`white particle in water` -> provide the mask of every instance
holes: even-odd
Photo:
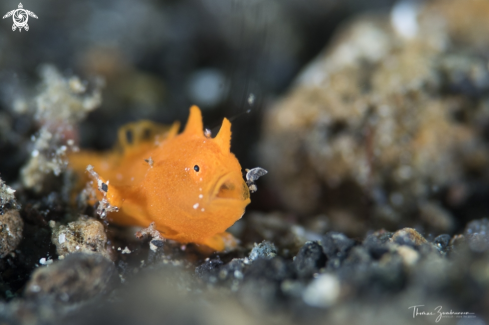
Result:
[[[197,71],[190,75],[188,86],[189,95],[192,101],[205,108],[212,108],[223,100],[227,94],[226,79],[224,73],[220,70],[216,69],[206,68]]]
[[[248,101],[249,105],[253,105],[253,104],[255,100],[255,95],[251,93],[248,98]]]
[[[41,291],[41,287],[38,285],[32,285],[30,289],[31,292],[39,292]]]

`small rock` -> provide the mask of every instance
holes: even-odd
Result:
[[[427,242],[427,240],[420,234],[415,230],[411,228],[404,228],[395,232],[391,239],[391,241],[400,245],[417,246],[428,243]]]
[[[153,239],[152,241],[151,239],[149,246],[150,244],[150,248],[155,254],[158,250],[158,249],[163,247],[164,246],[164,242],[163,240]]]
[[[349,251],[352,247],[356,245],[356,242],[348,237],[341,233],[335,232],[328,232],[321,240],[321,245],[325,254],[328,259],[328,266],[335,268],[339,267],[340,263],[346,258]]]
[[[403,246],[398,247],[397,251],[400,256],[401,256],[403,264],[408,267],[410,267],[414,266],[417,262],[419,258],[419,253],[415,250],[409,246],[407,246],[403,245]]]
[[[16,202],[14,194],[16,192],[12,188],[7,185],[0,179],[0,215],[4,214],[4,213],[10,209],[14,208],[18,208],[18,206]]]
[[[200,278],[209,283],[216,283],[218,279],[218,276],[224,264],[220,259],[219,256],[215,259],[209,259],[205,261],[202,265],[198,266],[195,270],[196,275]]]
[[[92,298],[102,293],[106,293],[111,289],[113,282],[117,277],[117,273],[114,265],[103,256],[91,254],[76,253],[68,256],[65,259],[57,261],[49,267],[38,268],[33,274],[31,279],[27,285],[25,291],[25,296],[29,298],[42,299],[42,300],[51,298],[61,302],[77,302]]]
[[[336,303],[340,295],[341,286],[339,280],[335,275],[329,274],[323,274],[312,281],[309,285],[305,290],[303,294],[303,299],[305,303],[311,306],[316,307],[327,307],[331,306]]]
[[[379,260],[383,255],[389,251],[389,247],[385,244],[388,243],[392,237],[394,233],[383,230],[380,230],[368,235],[364,241],[364,245],[368,250],[370,256],[376,260]]]
[[[307,242],[300,250],[294,260],[294,264],[296,268],[298,275],[303,278],[311,277],[314,273],[318,273],[320,269],[326,265],[326,256],[323,252],[323,248],[316,242]]]
[[[438,236],[433,240],[433,242],[438,249],[443,252],[447,252],[446,251],[449,246],[451,236],[447,234],[443,234]]]
[[[470,249],[477,252],[481,252],[485,251],[489,249],[489,220],[487,218],[471,221],[466,227],[464,234]]]
[[[394,233],[390,232],[387,231],[382,229],[383,230],[377,231],[367,236],[364,242],[367,243],[372,244],[370,243],[384,244],[390,241]]]
[[[11,252],[16,249],[16,248],[22,239],[23,228],[24,224],[19,214],[18,210],[9,210],[0,216],[0,258],[4,257]]]
[[[72,222],[65,226],[61,225],[53,230],[51,239],[57,250],[57,254],[65,256],[75,252],[90,253],[100,254],[106,258],[111,259],[111,256],[109,252],[106,248],[107,238],[103,225],[98,221],[94,219],[85,217],[80,217],[79,221]]]
[[[249,255],[249,260],[253,261],[259,258],[270,259],[276,256],[277,254],[277,250],[274,244],[270,242],[266,241],[263,241],[263,242],[259,244],[255,244],[254,248],[252,250]]]
[[[208,260],[203,264],[197,267],[195,271],[196,275],[201,279],[209,283],[215,283],[218,281],[232,280],[233,281],[237,280],[239,281],[243,279],[243,273],[246,266],[245,259],[239,258],[235,258],[225,265],[219,258],[216,259]]]
[[[464,235],[460,234],[456,235],[454,235],[451,239],[449,243],[449,247],[454,250],[456,250],[466,244],[466,238]]]

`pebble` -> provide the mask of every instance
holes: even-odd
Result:
[[[91,254],[99,254],[111,260],[111,255],[107,249],[107,236],[103,225],[98,221],[94,219],[82,216],[77,221],[71,222],[66,225],[53,225],[54,227],[51,238],[53,243],[56,247],[57,254],[65,256],[75,252],[79,252]]]
[[[303,299],[305,303],[311,306],[316,307],[330,307],[336,303],[340,295],[341,287],[340,283],[338,279],[335,275],[329,274],[322,274],[308,285],[303,294]]]
[[[438,236],[433,240],[433,242],[438,249],[443,252],[447,252],[446,251],[449,246],[450,240],[451,240],[451,236],[447,234],[443,234]]]
[[[420,234],[414,229],[410,228],[404,228],[395,232],[391,239],[391,241],[400,245],[419,246],[427,243],[427,240]]]
[[[406,266],[410,267],[414,266],[417,262],[419,258],[419,253],[415,250],[409,246],[401,246],[397,248],[397,253],[401,256],[403,264]]]
[[[346,257],[351,248],[355,246],[356,244],[355,240],[349,238],[342,233],[334,232],[328,232],[320,241],[323,251],[327,258],[329,267],[337,268],[340,264]]]
[[[320,269],[326,265],[326,255],[324,254],[322,246],[317,242],[306,242],[301,248],[294,260],[294,264],[298,273],[299,277],[306,278],[311,277],[314,273],[318,273]]]
[[[466,227],[464,234],[467,242],[471,250],[478,252],[483,252],[489,250],[489,221],[486,217],[482,219],[476,220],[471,221]]]
[[[259,258],[270,259],[276,256],[277,254],[277,250],[274,244],[270,242],[266,241],[261,242],[263,243],[257,244],[255,242],[255,245],[249,255],[249,261],[253,261]]]
[[[22,239],[23,230],[24,224],[19,214],[19,211],[15,209],[7,210],[3,215],[0,215],[0,258],[4,257],[17,248]]]
[[[43,300],[51,298],[61,302],[75,302],[82,301],[109,291],[112,287],[114,281],[117,277],[116,269],[112,262],[100,255],[96,254],[73,253],[62,260],[59,260],[53,263],[48,267],[38,268],[32,275],[31,279],[27,284],[25,290],[25,296],[30,299],[38,299]],[[46,258],[42,259],[47,263]]]

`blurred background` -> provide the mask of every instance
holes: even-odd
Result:
[[[481,325],[489,307],[489,199],[489,1],[485,0],[173,0],[117,1],[33,0],[21,3],[39,18],[28,17],[29,31],[12,31],[12,16],[0,21],[0,178],[15,190],[0,184],[0,319],[22,323],[89,323],[92,316],[103,324],[137,322],[144,317],[160,320],[173,315],[179,324],[218,324],[217,317],[226,316],[221,323],[262,324],[278,324],[323,322],[341,324],[413,324],[411,306],[421,304],[478,313],[471,323]],[[257,182],[258,190],[244,216],[229,231],[241,242],[235,250],[204,256],[195,246],[169,242],[150,249],[147,241],[136,239],[132,228],[102,225],[105,220],[87,219],[83,214],[95,216],[92,207],[72,207],[73,180],[67,171],[66,151],[74,146],[102,150],[112,148],[120,125],[142,119],[166,123],[186,120],[191,104],[202,107],[205,127],[216,134],[224,116],[232,120],[232,148],[243,168],[264,167],[269,173]],[[127,291],[126,304],[114,303],[138,274],[147,282]],[[5,0],[0,3],[1,15],[18,8],[18,1]],[[223,295],[212,305],[213,289]],[[470,324],[455,318],[445,324]],[[432,324],[431,319],[419,317],[419,322]],[[145,275],[155,268],[154,278]]]

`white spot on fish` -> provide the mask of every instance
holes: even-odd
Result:
[[[203,208],[200,210],[203,212],[206,210]]]
[[[200,193],[199,198],[202,199],[203,197],[202,193],[201,195]]]
[[[199,207],[199,203],[197,203],[193,205],[193,208],[196,209]]]

